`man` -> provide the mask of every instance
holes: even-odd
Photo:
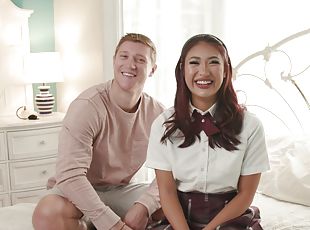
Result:
[[[59,139],[59,150],[56,168],[56,182],[50,194],[42,198],[35,209],[33,216],[33,225],[36,230],[84,230],[88,228],[82,219],[83,215],[92,222],[98,230],[108,230],[145,229],[151,215],[160,208],[158,190],[155,181],[150,185],[130,183],[131,179],[145,161],[150,128],[153,121],[163,110],[163,106],[158,102],[143,92],[143,87],[148,76],[152,76],[156,69],[156,50],[152,41],[147,37],[141,34],[127,34],[119,41],[113,58],[114,74],[114,79],[105,83],[87,89],[72,102],[63,121],[63,126]]]

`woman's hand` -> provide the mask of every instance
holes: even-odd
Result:
[[[240,176],[238,186],[238,193],[209,223],[204,230],[212,230],[216,229],[217,226],[229,220],[237,217],[243,214],[246,210],[251,204],[257,188],[261,174],[257,172],[257,174],[248,175],[244,176]]]
[[[207,226],[202,229],[203,230],[215,230],[217,228],[213,228],[211,227]]]

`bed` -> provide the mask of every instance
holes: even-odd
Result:
[[[238,96],[239,102],[245,104],[249,110],[255,113],[263,121],[266,137],[267,145],[271,168],[268,172],[262,174],[259,186],[253,204],[261,208],[262,226],[268,230],[310,229],[310,122],[310,106],[309,102],[310,94],[310,57],[309,53],[310,35],[310,28],[286,37],[274,44],[256,52],[243,59],[234,69],[234,84]]]
[[[310,66],[309,62],[310,28],[296,33],[284,38],[276,44],[269,46],[246,57],[234,68],[234,84],[237,90],[239,101],[247,106],[248,110],[257,114],[264,124],[271,166],[271,170],[263,174],[261,180],[258,191],[252,204],[261,209],[262,225],[265,230],[306,230],[310,229],[310,118],[310,107],[309,103],[310,93]],[[31,217],[36,204],[32,203],[20,203],[15,205],[0,208],[0,230],[32,230]],[[0,16],[4,15],[7,0],[0,0],[1,5],[0,10]],[[141,180],[147,174],[141,173],[142,177],[136,177]],[[0,73],[5,74],[6,70],[0,69]]]
[[[310,212],[309,207],[297,204],[281,201],[265,195],[257,193],[254,202],[261,210],[262,224],[265,230],[306,230],[310,229]],[[31,222],[32,214],[35,204],[27,203],[18,204],[0,209],[0,230],[33,230]]]

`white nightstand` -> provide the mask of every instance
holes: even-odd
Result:
[[[21,120],[16,117],[0,117],[0,207],[12,205],[17,203],[36,202],[40,199],[46,188],[47,179],[55,174],[55,169],[56,157],[58,149],[58,137],[64,115],[63,113],[53,113],[52,115],[38,118],[40,120]]]

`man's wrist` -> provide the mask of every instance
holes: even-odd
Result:
[[[119,220],[112,228],[111,230],[120,230],[124,228],[125,224],[122,220]]]
[[[123,222],[123,223],[120,229],[121,230],[127,225]]]
[[[135,205],[139,207],[139,209],[143,210],[143,211],[146,215],[147,218],[149,218],[149,215],[147,207],[141,203],[137,202],[133,205]]]

